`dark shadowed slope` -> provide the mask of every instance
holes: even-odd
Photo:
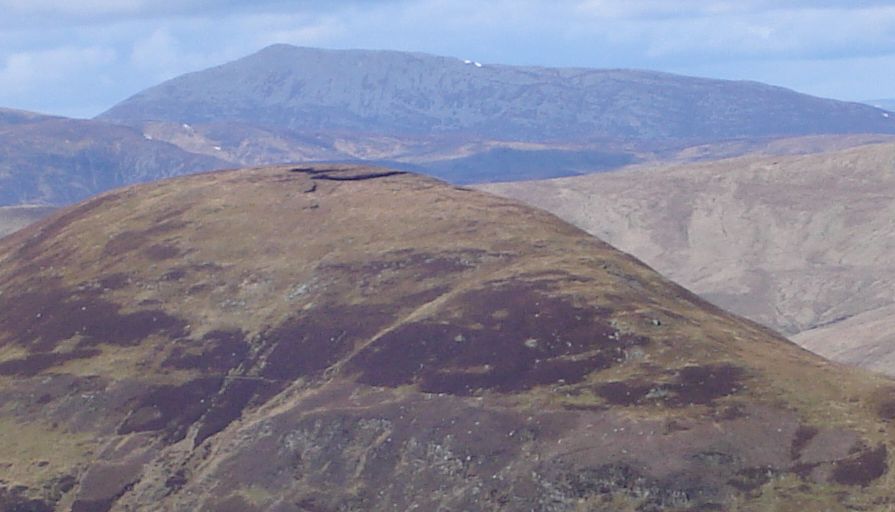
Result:
[[[458,133],[488,138],[528,140],[661,139],[720,139],[829,133],[895,132],[895,119],[886,118],[881,110],[867,105],[822,99],[759,83],[702,79],[647,71],[539,68],[467,63],[460,59],[391,51],[327,50],[277,45],[231,63],[179,77],[135,95],[100,116],[104,120],[139,124],[146,121],[201,123],[232,121],[302,131],[344,132],[413,135]]]
[[[886,510],[894,505],[890,467],[894,383],[825,362],[770,332],[709,306],[635,260],[540,210],[421,177],[379,168],[277,167],[199,175],[111,192],[57,214],[0,241],[0,493],[5,509],[36,510],[383,511],[387,510],[552,511],[609,510]]]
[[[131,128],[90,120],[78,120],[10,110],[0,110],[0,205],[10,205],[34,203],[59,205],[71,203],[100,192],[127,184],[158,179],[197,171],[225,167],[225,162],[217,158],[189,153],[169,143],[150,140],[139,131]]]

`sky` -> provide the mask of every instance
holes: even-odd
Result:
[[[647,69],[715,78],[755,80],[827,97],[854,101],[895,96],[895,1],[819,0],[253,0],[0,0],[0,106],[75,117],[92,117],[141,90],[181,74],[228,62],[277,43],[319,47],[408,50],[502,64]]]

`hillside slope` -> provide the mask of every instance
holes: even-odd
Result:
[[[882,371],[895,372],[895,316],[883,328],[876,313],[876,328],[862,329],[852,321],[828,350],[825,342],[811,342],[812,334],[849,318],[895,305],[895,268],[891,257],[895,252],[895,144],[885,143],[814,155],[745,157],[708,163],[634,169],[616,173],[550,181],[486,186],[487,190],[541,206],[644,260],[662,273],[717,304],[790,335],[817,352],[849,362],[862,362]]]
[[[0,207],[0,238],[47,216],[56,209],[52,207],[36,206],[29,206]]]
[[[8,510],[213,510],[217,511],[360,510],[578,511],[583,510],[886,510],[892,507],[893,382],[828,363],[767,330],[718,310],[624,254],[543,211],[488,195],[384,168],[319,166],[263,168],[198,175],[114,191],[62,211],[0,241],[0,508]]]
[[[61,205],[73,203],[94,194],[124,185],[228,166],[222,159],[187,152],[172,144],[151,140],[135,129],[97,121],[72,119],[0,109],[0,205],[36,204]]]

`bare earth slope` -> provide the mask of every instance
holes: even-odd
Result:
[[[856,314],[847,318],[798,333],[790,338],[804,347],[831,359],[890,374],[895,374],[895,305],[887,305]]]
[[[814,155],[746,157],[703,164],[634,169],[617,173],[540,182],[492,185],[484,188],[543,207],[640,258],[670,278],[723,307],[791,335],[801,343],[826,356],[895,373],[895,317],[874,313],[874,329],[859,328],[861,315],[895,305],[895,224],[895,144],[885,143]],[[850,319],[847,328],[834,329],[843,319]]]
[[[106,193],[0,240],[0,510],[302,511],[457,510],[481,511],[686,510],[889,510],[894,504],[889,456],[895,444],[889,422],[895,415],[894,383],[835,365],[748,321],[726,314],[664,279],[641,263],[541,210],[421,177],[378,168],[277,167],[198,175]]]

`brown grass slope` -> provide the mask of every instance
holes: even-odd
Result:
[[[895,415],[894,383],[828,363],[767,330],[710,306],[632,258],[539,209],[421,177],[372,167],[275,167],[198,175],[105,193],[0,240],[0,510],[300,511],[375,510],[639,511],[662,510],[889,510],[895,503],[889,457],[895,442],[889,422]]]
[[[895,144],[884,143],[814,155],[745,157],[699,164],[637,168],[614,174],[519,184],[498,184],[485,189],[543,207],[647,262],[662,273],[722,307],[784,332],[822,355],[888,372],[895,372],[895,316],[884,314],[895,306],[895,224]],[[862,318],[873,325],[862,329]]]

